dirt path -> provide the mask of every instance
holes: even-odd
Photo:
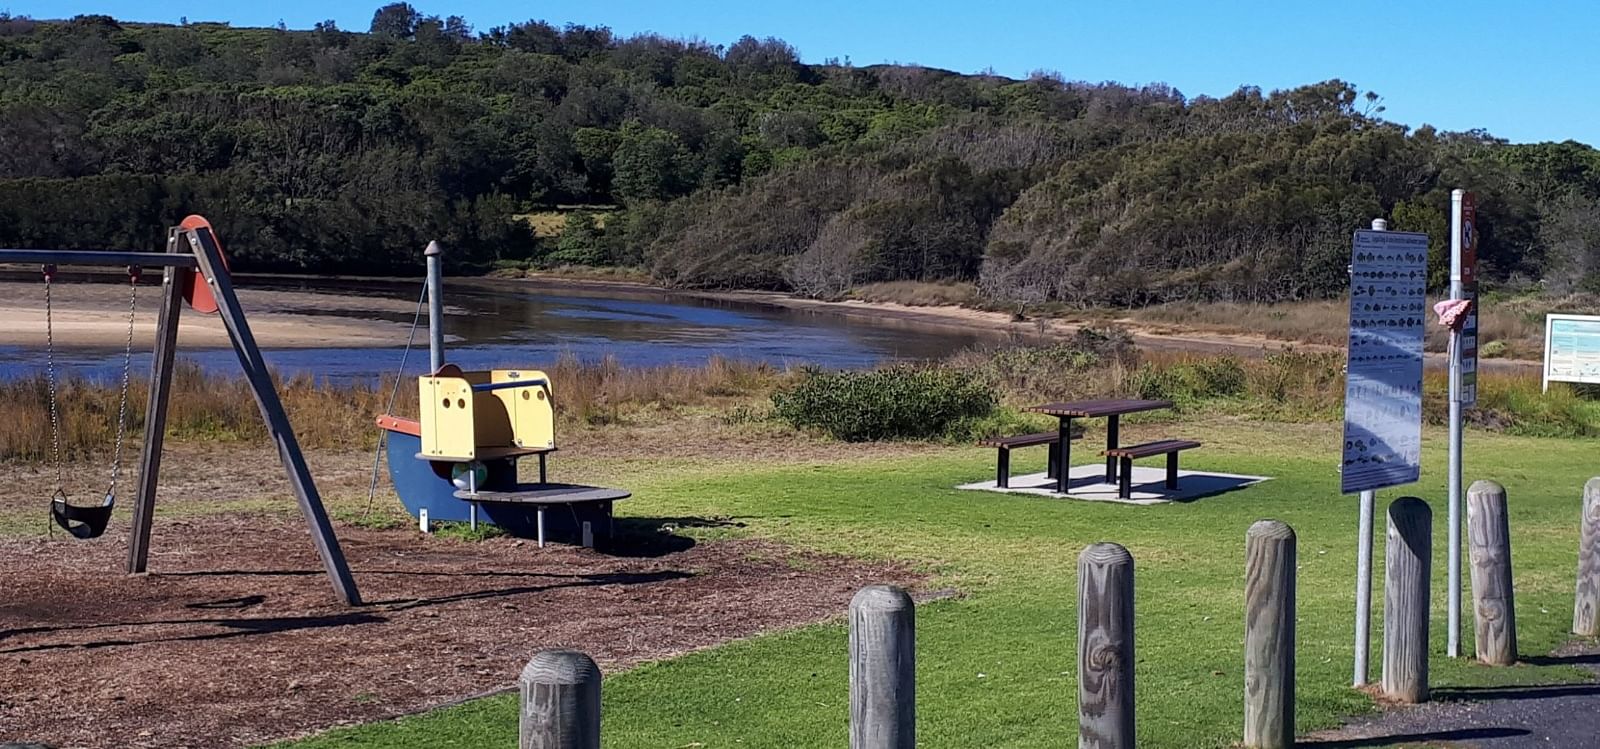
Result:
[[[1600,747],[1600,682],[1522,687],[1440,688],[1433,690],[1431,703],[1412,708],[1395,708],[1335,730],[1315,733],[1295,743],[1299,747],[1322,749],[1415,746],[1491,749],[1527,749],[1557,747],[1564,749],[1591,749]],[[1542,660],[1576,665],[1600,675],[1600,648],[1571,649]]]

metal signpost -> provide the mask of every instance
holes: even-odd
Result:
[[[1462,189],[1452,191],[1450,299],[1472,301],[1462,325],[1451,330],[1449,353],[1449,457],[1448,461],[1447,650],[1448,657],[1460,657],[1461,602],[1461,515],[1463,478],[1462,457],[1463,409],[1475,405],[1477,349],[1476,269],[1478,236],[1476,225],[1474,196]]]
[[[1420,475],[1422,366],[1428,243],[1427,234],[1385,231],[1386,221],[1374,220],[1373,230],[1355,232],[1351,264],[1350,325],[1347,359],[1345,418],[1341,473],[1341,493],[1360,493],[1354,684],[1367,683],[1370,630],[1373,515],[1376,489],[1416,482]]]
[[[1547,392],[1550,382],[1600,383],[1600,316],[1549,314],[1546,325],[1543,387]]]

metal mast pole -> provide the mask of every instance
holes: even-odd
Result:
[[[436,241],[430,241],[425,250],[427,276],[426,280],[429,312],[430,372],[437,372],[444,364],[444,334],[442,284],[442,246]]]

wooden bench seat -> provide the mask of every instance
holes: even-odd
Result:
[[[1167,455],[1166,477],[1165,486],[1168,490],[1178,490],[1178,454],[1182,451],[1201,447],[1202,443],[1190,440],[1169,439],[1108,449],[1101,453],[1103,456],[1120,459],[1118,494],[1121,499],[1131,499],[1132,480],[1132,460],[1162,455]]]
[[[979,441],[980,446],[997,448],[998,452],[997,462],[996,483],[998,488],[1009,488],[1010,458],[1010,451],[1017,448],[1044,445],[1055,446],[1059,440],[1057,432],[1052,431],[1016,436],[987,438]],[[1046,476],[1053,478],[1057,475],[1057,450],[1050,449]]]

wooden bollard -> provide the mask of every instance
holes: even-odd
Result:
[[[1246,535],[1245,640],[1245,709],[1244,746],[1254,749],[1284,749],[1293,746],[1295,733],[1294,707],[1295,703],[1296,536],[1289,525],[1276,520],[1261,520],[1252,525]]]
[[[573,650],[555,649],[537,652],[523,670],[520,678],[521,708],[518,749],[598,749],[600,745],[601,701],[601,671],[587,654]]]
[[[1401,702],[1416,703],[1426,701],[1428,697],[1429,594],[1431,565],[1431,508],[1419,498],[1403,497],[1389,505],[1387,530],[1383,660],[1381,684],[1384,695]]]
[[[1135,739],[1134,700],[1134,560],[1127,550],[1118,544],[1102,542],[1091,545],[1080,554],[1078,568],[1078,593],[1079,749],[1132,749]]]
[[[1476,657],[1481,662],[1494,665],[1512,665],[1517,659],[1516,628],[1509,528],[1506,491],[1494,481],[1476,481],[1469,487],[1467,500],[1468,538],[1475,620]]]
[[[1585,485],[1581,521],[1579,559],[1572,633],[1585,636],[1600,636],[1600,476],[1590,479]]]
[[[915,748],[915,646],[913,601],[903,589],[885,585],[863,587],[853,598],[849,611],[850,745],[851,749],[911,749]]]

